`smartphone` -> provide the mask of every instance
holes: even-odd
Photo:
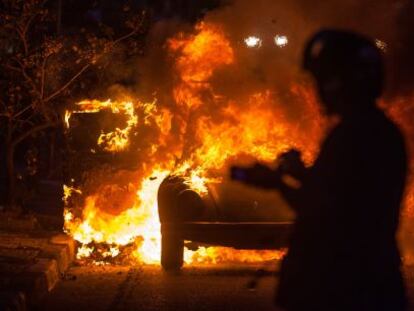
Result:
[[[246,181],[247,179],[247,173],[246,169],[239,167],[231,167],[231,179],[239,181]]]

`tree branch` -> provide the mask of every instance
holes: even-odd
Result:
[[[7,111],[8,109],[7,105],[4,103],[6,102],[0,101],[0,103],[3,107],[4,111]]]
[[[48,102],[49,101],[60,94],[62,92],[74,82],[84,71],[88,69],[91,65],[89,62],[88,64],[84,65],[81,70],[77,73],[66,83],[60,88],[50,95],[45,99],[44,98],[44,102]]]
[[[72,84],[80,75],[92,65],[92,63],[88,63],[76,74],[65,84],[60,88],[54,92],[45,99],[44,98],[44,102],[48,102],[49,101],[57,96]],[[134,30],[127,34],[119,38],[112,43],[112,47],[116,45],[120,42],[125,40],[134,35],[138,32],[141,27],[143,23],[143,19],[142,19],[140,24],[136,27],[135,26]]]
[[[29,51],[29,47],[27,42],[26,35],[32,23],[39,14],[39,12],[34,11],[21,28],[20,30],[20,27],[17,27],[18,30],[17,31],[23,44],[25,52],[25,55],[28,55]],[[41,3],[39,7],[43,8],[47,1],[47,0],[42,3]]]
[[[34,126],[35,124],[31,121],[30,120],[37,115],[36,114],[33,110],[33,113],[25,119],[20,119],[20,120],[15,118],[13,123],[14,125],[13,129],[12,130],[13,133],[17,131],[20,128],[21,124],[25,124],[26,123],[30,125],[30,126]]]
[[[20,70],[13,66],[7,65],[6,66],[6,67],[15,68],[15,70],[20,71],[20,72],[26,80],[31,86],[34,92],[38,94],[39,97],[40,95],[39,91],[36,86],[36,85],[33,80],[27,73],[24,66],[20,60],[15,57],[12,59],[17,62],[15,63],[18,63],[20,67]]]
[[[30,105],[29,105],[27,106],[19,111],[19,112],[12,116],[12,117],[16,119],[17,118],[22,114],[31,108],[33,107]]]
[[[115,40],[113,43],[114,46],[118,44],[120,42],[125,40],[134,35],[138,32],[141,27],[143,23],[142,21],[138,27],[137,27],[131,32]]]
[[[24,140],[35,133],[56,125],[56,123],[54,123],[50,122],[45,124],[39,125],[35,127],[34,127],[22,134],[13,141],[12,146],[15,147],[19,144]]]
[[[24,49],[24,52],[27,57],[28,54],[28,48],[27,41],[25,35],[25,33],[18,27],[15,28],[19,36]]]
[[[23,30],[23,34],[26,34],[30,26],[30,25],[36,17],[37,17],[38,13],[36,13],[32,15],[28,20],[25,25]],[[40,5],[43,7],[44,5],[44,3]]]
[[[29,120],[31,119],[26,119],[28,120],[16,120],[16,123],[22,124],[26,124],[26,123],[30,125],[30,126],[34,126],[34,123]]]
[[[42,100],[44,96],[45,82],[45,70],[47,61],[49,56],[46,56],[43,60],[41,68],[41,77],[40,94]]]
[[[18,67],[13,66],[8,64],[4,64],[3,66],[11,70],[21,73],[21,69]]]

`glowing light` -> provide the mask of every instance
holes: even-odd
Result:
[[[252,263],[262,261],[273,261],[282,259],[286,253],[286,249],[269,251],[270,250],[248,250],[238,251],[231,248],[221,247],[199,247],[196,251],[186,250],[184,257],[184,261],[187,263],[196,263],[200,264],[206,263],[213,264],[221,262],[226,262],[228,263],[233,262]]]
[[[386,52],[388,47],[387,43],[378,39],[376,39],[375,42],[376,46],[381,50],[384,52]]]
[[[252,48],[257,48],[261,47],[262,43],[262,41],[259,37],[253,36],[248,36],[244,41],[247,47]]]
[[[82,245],[82,246],[78,248],[76,257],[78,258],[76,259],[81,259],[85,258],[90,257],[90,256],[94,250],[94,248],[93,247],[89,247],[85,245]]]
[[[289,43],[287,36],[281,35],[277,35],[274,37],[274,41],[277,46],[281,48],[282,48],[288,45],[288,41]]]
[[[113,258],[119,255],[120,253],[120,252],[119,248],[115,247],[110,247],[110,249],[109,250],[102,253],[102,256],[105,257],[109,257]]]
[[[70,111],[65,111],[64,121],[66,128],[70,128],[70,118],[72,114]]]
[[[65,209],[64,212],[64,219],[65,223],[70,222],[74,219],[74,215],[69,211]]]
[[[82,194],[82,192],[81,190],[70,186],[64,185],[63,186],[63,190],[64,194],[62,200],[63,200],[65,204],[67,204],[69,199],[72,195],[74,193]]]

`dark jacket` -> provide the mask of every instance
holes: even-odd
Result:
[[[378,109],[372,108],[359,115],[344,120],[330,134],[322,146],[320,154],[314,165],[305,176],[302,188],[298,194],[299,199],[295,207],[297,211],[297,219],[288,254],[282,265],[280,282],[276,298],[278,304],[288,310],[365,310],[403,310],[405,303],[404,288],[400,270],[400,256],[395,238],[406,177],[407,164],[405,145],[402,136],[396,126]]]

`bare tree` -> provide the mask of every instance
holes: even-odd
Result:
[[[15,153],[18,146],[27,139],[47,129],[57,127],[63,121],[62,114],[67,101],[65,101],[82,81],[88,71],[102,69],[102,61],[115,49],[129,40],[137,49],[134,37],[142,33],[144,14],[137,14],[126,22],[126,33],[115,39],[112,31],[99,36],[85,30],[69,35],[56,33],[56,15],[48,9],[48,0],[0,0],[1,9],[0,14],[0,144],[5,147],[5,153],[7,172],[7,206],[11,207],[15,205],[16,178],[15,169]]]

